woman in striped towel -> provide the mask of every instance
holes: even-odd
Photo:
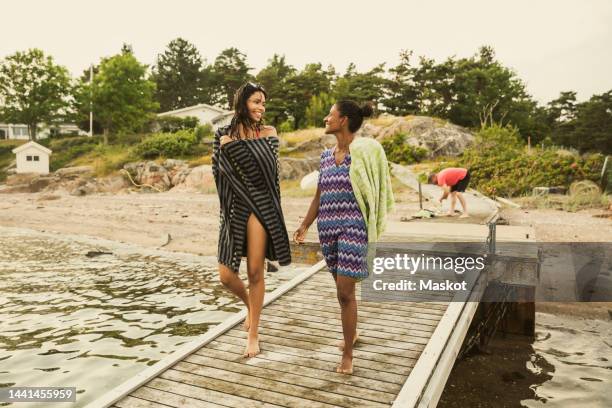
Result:
[[[344,339],[340,345],[343,355],[340,363],[335,370],[340,373],[353,374],[353,346],[357,339],[357,305],[355,297],[355,284],[368,276],[368,253],[386,227],[386,215],[393,209],[394,203],[388,166],[383,148],[376,140],[364,137],[355,138],[355,133],[361,127],[364,117],[370,116],[373,110],[369,103],[361,107],[352,101],[338,101],[325,119],[325,134],[335,134],[338,143],[332,148],[325,150],[321,156],[318,188],[308,211],[301,225],[294,234],[294,242],[302,243],[308,228],[316,218],[321,248],[327,265],[335,280],[340,307]]]
[[[220,128],[216,131],[213,146],[212,167],[220,203],[220,222],[218,248],[219,275],[221,283],[246,304],[248,313],[243,326],[248,333],[244,356],[252,357],[259,353],[258,328],[265,293],[264,278],[264,259],[278,260],[280,265],[287,265],[291,262],[289,242],[280,203],[280,193],[278,167],[278,156],[279,140],[273,127],[263,125],[262,117],[265,111],[266,91],[260,86],[249,82],[237,89],[234,100],[234,115],[230,125]],[[247,257],[248,292],[238,274],[242,256]]]

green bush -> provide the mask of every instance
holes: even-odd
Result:
[[[280,133],[286,133],[294,131],[293,121],[289,119],[287,119],[287,120],[281,123],[280,124],[277,131]]]
[[[194,152],[197,142],[194,131],[182,130],[175,133],[157,133],[145,138],[142,142],[135,146],[134,152],[140,157],[147,159],[157,158],[161,156],[166,157],[174,157],[190,155]]]
[[[197,141],[199,142],[203,140],[203,139],[210,138],[213,136],[213,129],[211,124],[207,123],[203,125],[199,125],[195,127],[195,136]]]
[[[12,140],[3,140],[0,144],[0,156],[5,155],[12,155],[12,150],[19,146],[23,144],[23,142]]]
[[[469,168],[471,176],[470,186],[484,193],[495,196],[516,196],[530,193],[533,187],[540,186],[563,186],[568,187],[574,181],[587,179],[597,182],[603,163],[604,155],[598,154],[579,156],[560,154],[555,150],[549,149],[542,150],[537,148],[528,151],[520,141],[517,129],[510,127],[493,126],[480,130],[475,136],[475,142],[473,147],[465,150],[461,158],[437,166],[433,171],[438,171],[445,167],[462,167]]]
[[[406,135],[402,133],[399,133],[393,136],[383,139],[381,143],[385,151],[388,160],[392,162],[403,164],[409,164],[421,162],[427,155],[429,151],[425,148],[412,146],[406,143]]]
[[[128,146],[135,145],[141,142],[146,135],[141,133],[126,133],[122,134],[109,134],[108,141],[109,145],[126,145]]]
[[[87,145],[92,145],[94,146],[102,142],[102,136],[95,136],[91,137],[85,136],[77,136],[79,137],[58,138],[46,139],[37,142],[53,150],[53,154],[60,153],[69,149],[73,147]]]

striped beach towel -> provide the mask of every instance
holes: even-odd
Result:
[[[249,216],[253,212],[267,232],[266,258],[273,261],[278,261],[281,266],[291,264],[290,246],[281,206],[280,195],[278,158],[279,138],[274,136],[250,140],[238,140],[230,142],[220,147],[219,138],[228,132],[227,126],[217,130],[213,147],[212,167],[220,203],[220,218],[219,241],[217,257],[219,262],[238,272],[241,261],[241,257],[246,256],[246,229]]]

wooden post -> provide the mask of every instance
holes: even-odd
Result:
[[[421,183],[419,180],[418,185],[419,201],[419,205],[421,210],[423,209],[422,200],[422,194]]]
[[[532,150],[531,149],[531,138],[529,135],[527,139],[528,145],[528,151]]]

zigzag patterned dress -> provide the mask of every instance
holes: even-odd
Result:
[[[321,155],[319,179],[318,184],[320,191],[320,202],[317,220],[317,225],[322,252],[331,273],[346,276],[360,280],[368,277],[367,262],[367,231],[365,222],[355,197],[349,175],[351,160],[350,154],[347,153],[342,163],[337,166],[334,155],[335,148],[325,150]]]

